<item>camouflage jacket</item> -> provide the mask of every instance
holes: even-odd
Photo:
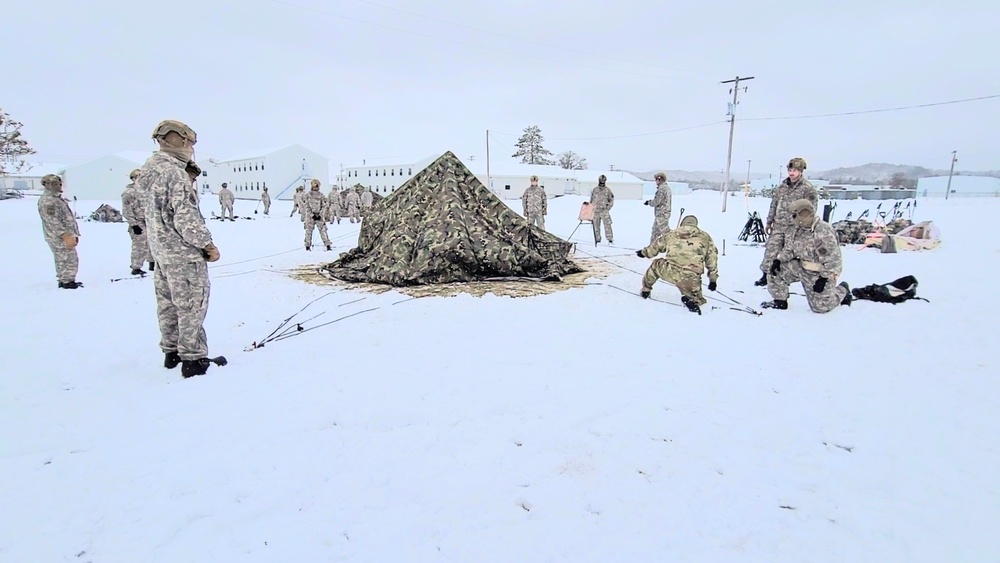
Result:
[[[669,220],[672,209],[672,192],[667,183],[665,182],[657,188],[656,195],[650,203],[654,208],[656,217]]]
[[[830,224],[823,221],[817,217],[811,227],[805,228],[796,226],[785,234],[784,246],[777,259],[783,263],[793,260],[800,261],[803,269],[812,273],[832,280],[842,272],[842,255],[835,231]]]
[[[130,183],[126,187],[121,196],[122,204],[122,214],[129,226],[133,226],[137,225],[141,227],[145,226],[145,219],[141,201],[138,190],[134,183]]]
[[[315,213],[325,217],[327,213],[329,203],[327,197],[318,191],[309,191],[301,198],[300,205],[301,211],[307,218],[311,218]]]
[[[345,203],[349,210],[352,208],[356,209],[359,207],[360,199],[357,193],[353,191],[349,191],[345,199]]]
[[[593,189],[590,198],[590,202],[594,209],[595,213],[609,211],[614,205],[615,196],[611,190],[606,186],[598,186]]]
[[[523,216],[530,214],[534,215],[538,214],[547,215],[547,196],[543,188],[539,186],[529,186],[522,195]]]
[[[686,225],[671,231],[658,239],[642,250],[644,256],[651,258],[661,253],[665,253],[667,262],[677,267],[701,275],[706,269],[710,281],[718,281],[718,250],[713,240],[709,234],[694,226]]]
[[[271,199],[268,191],[263,191],[261,195],[261,201],[267,203],[271,203]]]
[[[212,237],[198,206],[198,198],[195,187],[185,170],[186,162],[159,150],[144,163],[137,185],[144,213],[150,251],[157,264],[178,264],[205,261],[201,251],[212,242]]]
[[[232,191],[227,188],[221,188],[218,193],[219,201],[222,205],[230,204],[234,203],[234,195]]]
[[[778,227],[786,230],[795,229],[789,209],[792,203],[800,199],[807,199],[816,207],[818,207],[818,194],[816,188],[807,180],[803,177],[793,185],[787,178],[777,187],[771,201],[766,223],[773,224]]]
[[[68,201],[58,193],[45,189],[38,201],[38,210],[41,218],[44,237],[51,242],[58,242],[64,234],[80,235],[76,219],[70,208]]]
[[[335,189],[328,194],[327,198],[331,209],[337,212],[340,212],[344,209],[342,204],[343,198],[340,193]]]
[[[367,208],[372,206],[373,202],[373,196],[371,192],[366,190],[360,197],[361,206]]]

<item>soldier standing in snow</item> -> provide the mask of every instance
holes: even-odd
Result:
[[[135,169],[130,174],[130,182],[122,193],[122,214],[127,222],[131,241],[131,275],[143,275],[147,272],[142,270],[143,263],[148,262],[150,271],[154,270],[155,264],[152,260],[145,231],[145,217],[138,191],[135,185],[135,181],[141,170]]]
[[[653,176],[657,186],[657,190],[654,199],[645,201],[645,205],[654,207],[654,221],[650,241],[650,245],[658,238],[670,232],[669,224],[672,208],[672,193],[670,188],[666,181],[666,177],[664,172],[658,172]]]
[[[675,285],[682,294],[682,301],[689,311],[701,314],[700,305],[707,303],[702,293],[701,278],[702,273],[707,270],[709,281],[708,290],[716,291],[718,276],[718,252],[713,240],[708,233],[699,229],[697,218],[691,214],[682,219],[679,227],[656,240],[647,247],[636,252],[639,257],[651,258],[661,253],[665,253],[666,257],[654,259],[644,276],[640,295],[644,298],[648,298],[656,281],[661,279]]]
[[[599,178],[599,185],[592,190],[590,201],[594,211],[593,222],[592,220],[595,241],[595,245],[601,241],[601,232],[600,228],[603,220],[604,226],[604,232],[607,237],[609,244],[613,244],[613,236],[612,223],[610,211],[614,204],[614,194],[606,185],[607,177],[602,174]]]
[[[225,220],[227,212],[231,221],[235,221],[233,212],[234,196],[233,192],[229,190],[226,183],[223,183],[218,195],[221,208],[221,220]]]
[[[351,223],[360,222],[359,211],[360,199],[356,191],[352,189],[347,191],[346,199],[347,215],[349,218]]]
[[[545,230],[544,218],[547,213],[547,196],[543,188],[539,186],[539,178],[533,175],[530,179],[530,185],[525,191],[522,196],[522,200],[523,214],[530,225],[536,226],[541,229]]]
[[[373,203],[373,195],[370,188],[366,187],[360,197],[361,212],[363,217],[367,217],[369,213]]]
[[[165,355],[164,366],[170,370],[182,362],[182,374],[185,378],[206,373],[209,366],[207,336],[203,326],[208,307],[210,292],[207,262],[215,262],[221,257],[198,207],[198,200],[195,186],[186,170],[191,168],[194,145],[197,141],[196,133],[187,125],[175,120],[165,120],[157,125],[152,136],[159,144],[159,150],[146,161],[137,182],[145,215],[150,250],[157,265],[154,275],[158,322],[161,334],[160,346]]]
[[[266,185],[262,189],[261,201],[262,201],[264,208],[264,215],[269,215],[269,211],[271,203],[271,200]]]
[[[313,179],[311,183],[311,189],[300,201],[300,208],[304,216],[305,239],[305,247],[307,251],[311,250],[314,229],[318,229],[323,243],[328,251],[333,248],[328,237],[326,219],[328,212],[328,199],[321,193],[319,180]]]
[[[798,282],[802,284],[810,309],[817,313],[826,313],[841,305],[851,305],[852,295],[847,282],[836,283],[842,271],[842,254],[835,232],[831,226],[817,217],[815,203],[807,199],[800,199],[789,204],[788,210],[793,222],[793,228],[785,232],[783,247],[770,266],[768,274],[768,290],[774,301],[762,303],[762,308],[788,309],[789,284]]]
[[[331,189],[331,191],[327,197],[328,201],[328,205],[329,213],[328,222],[333,223],[334,219],[339,225],[343,212],[342,197],[336,186]]]
[[[301,209],[301,200],[304,195],[305,186],[300,186],[296,188],[295,193],[293,197],[293,208],[289,216],[291,218],[297,210],[300,215],[300,220],[304,221],[304,216]]]
[[[758,286],[767,285],[767,275],[772,263],[782,249],[788,231],[794,230],[795,226],[788,208],[794,202],[801,199],[806,199],[812,202],[814,208],[818,206],[818,196],[816,188],[807,180],[803,176],[807,161],[801,158],[797,157],[790,160],[787,166],[788,176],[775,190],[770,206],[765,229],[768,238],[765,245],[765,253],[759,269],[764,273],[761,278],[754,283]]]
[[[53,254],[59,289],[74,289],[84,286],[75,280],[80,265],[76,249],[80,234],[77,222],[66,199],[62,197],[62,179],[53,173],[42,177],[43,192],[38,201],[38,209],[42,223],[43,235]]]

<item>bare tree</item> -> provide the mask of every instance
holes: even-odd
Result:
[[[539,127],[536,125],[525,128],[524,132],[515,145],[518,149],[512,157],[521,157],[521,162],[526,164],[547,165],[551,165],[555,163],[548,159],[553,153],[542,146],[544,139],[541,134]]]
[[[36,152],[22,136],[20,131],[23,124],[11,118],[9,114],[0,108],[0,176],[20,172],[27,164],[23,158]]]
[[[564,169],[577,170],[585,170],[588,166],[586,159],[572,151],[566,151],[558,155],[558,165]]]

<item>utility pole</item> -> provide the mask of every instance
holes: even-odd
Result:
[[[750,181],[750,180],[751,160],[748,160],[748,164],[747,177],[746,184],[749,189]]]
[[[946,190],[946,194],[945,199],[947,200],[949,196],[951,183],[955,165],[957,161],[956,155],[957,151],[952,151],[952,156],[951,167],[949,172],[949,176]]]
[[[740,82],[754,79],[754,77],[739,77],[737,74],[736,79],[719,82],[722,84],[733,83],[734,85],[731,90],[733,94],[733,100],[729,110],[730,120],[730,128],[727,161],[722,189],[723,191],[723,202],[722,211],[726,212],[726,207],[728,195],[728,185],[730,176],[735,120],[736,107],[738,103],[737,99]]]
[[[489,132],[490,131],[486,130],[486,163],[487,185],[487,189],[493,192],[493,188],[490,176],[490,161]]]
[[[610,166],[610,171],[614,171],[614,166],[616,165],[612,164]]]

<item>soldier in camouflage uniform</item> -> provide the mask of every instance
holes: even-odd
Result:
[[[228,216],[229,220],[234,221],[233,205],[235,197],[232,191],[227,188],[227,183],[223,183],[221,188],[218,193],[219,200],[221,208],[221,220],[225,220],[228,212]]]
[[[361,215],[366,218],[369,213],[373,203],[373,195],[370,188],[366,187],[360,196]]]
[[[700,306],[708,302],[702,294],[701,277],[702,273],[707,270],[709,281],[708,290],[716,291],[718,276],[718,252],[713,240],[708,233],[699,229],[697,218],[691,214],[682,219],[678,228],[657,239],[647,247],[636,252],[638,257],[651,258],[661,253],[666,253],[665,258],[658,258],[653,261],[644,276],[640,295],[644,298],[648,298],[656,281],[661,279],[675,285],[681,291],[683,304],[692,312],[701,314]]]
[[[268,189],[265,185],[262,189],[261,200],[263,204],[264,208],[264,215],[269,215],[269,210],[271,205],[271,201]]]
[[[143,263],[148,261],[150,271],[154,270],[155,264],[152,260],[145,231],[145,217],[138,191],[135,185],[135,181],[141,170],[135,169],[130,174],[130,182],[122,193],[122,214],[128,224],[129,233],[131,240],[131,275],[143,275],[147,272],[142,270]]]
[[[609,244],[613,244],[613,239],[612,220],[610,215],[610,211],[614,204],[615,197],[613,193],[606,185],[606,176],[602,174],[599,178],[599,185],[593,189],[591,195],[589,203],[593,206],[594,213],[592,221],[595,241],[595,245],[601,241],[601,223],[604,222],[604,232],[607,237]]]
[[[788,309],[789,285],[798,281],[802,284],[810,309],[817,313],[826,313],[841,305],[850,305],[852,298],[850,288],[846,282],[836,283],[842,271],[842,256],[835,232],[831,226],[817,217],[815,204],[807,199],[801,199],[789,204],[788,211],[793,218],[794,229],[786,231],[783,247],[769,269],[768,290],[774,300],[762,304],[763,308]]]
[[[670,232],[670,228],[669,224],[672,208],[672,192],[666,181],[666,177],[664,172],[658,172],[653,176],[657,186],[657,190],[654,199],[645,201],[645,205],[654,207],[654,223],[652,229],[650,240],[650,244],[660,237]]]
[[[344,213],[343,212],[342,197],[337,187],[333,187],[327,197],[329,213],[328,222],[332,223],[335,221],[339,224]]]
[[[79,261],[76,249],[80,233],[76,219],[70,208],[67,200],[62,197],[62,179],[53,173],[42,177],[43,192],[38,201],[38,209],[42,224],[43,234],[53,254],[59,289],[74,289],[84,286],[75,279],[79,266]]]
[[[300,220],[305,221],[304,216],[301,209],[300,203],[302,198],[305,194],[304,193],[305,189],[303,185],[296,188],[295,193],[293,197],[293,208],[289,216],[292,217],[297,210],[300,215]]]
[[[159,144],[159,149],[143,165],[137,184],[142,199],[150,250],[157,265],[154,275],[154,285],[161,338],[160,346],[165,355],[164,366],[170,370],[182,362],[182,374],[185,378],[206,373],[209,366],[207,336],[203,326],[209,302],[210,288],[207,262],[216,262],[220,255],[198,207],[196,189],[187,170],[197,170],[191,159],[197,138],[193,129],[178,121],[166,119],[157,125],[152,136]]]
[[[806,165],[805,159],[797,157],[791,159],[787,166],[788,176],[775,190],[770,206],[765,229],[768,238],[765,245],[765,255],[759,267],[763,274],[761,278],[754,283],[758,286],[767,285],[767,273],[774,260],[783,247],[787,232],[795,229],[791,214],[788,209],[792,202],[802,199],[810,200],[815,208],[818,207],[818,194],[816,188],[807,180],[803,176]]]
[[[545,229],[544,218],[547,213],[547,196],[543,188],[539,186],[539,177],[533,175],[530,179],[530,185],[525,191],[522,196],[522,202],[523,214],[530,224],[544,230]]]
[[[360,198],[356,191],[352,189],[353,190],[348,190],[345,201],[347,209],[347,215],[349,218],[351,223],[360,222],[359,212],[360,202]]]
[[[332,249],[331,243],[328,236],[326,218],[329,212],[327,198],[321,193],[319,180],[313,179],[311,183],[311,189],[299,202],[304,215],[305,247],[307,251],[311,250],[314,229],[318,229],[323,243],[328,251]]]

